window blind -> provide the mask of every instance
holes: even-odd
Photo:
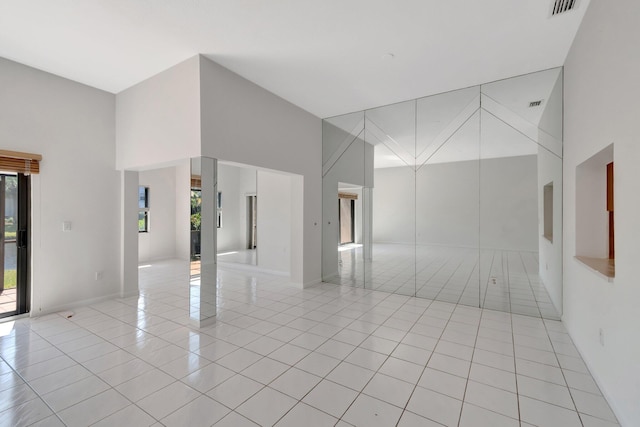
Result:
[[[4,150],[0,150],[0,171],[28,174],[39,174],[39,164],[42,159],[41,155],[36,154],[19,152]]]

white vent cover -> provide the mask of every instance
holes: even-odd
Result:
[[[579,0],[553,0],[552,7],[551,16],[553,16],[568,12],[576,8],[578,4]]]

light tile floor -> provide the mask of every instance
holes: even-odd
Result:
[[[16,287],[11,289],[7,289],[3,290],[0,294],[0,315],[13,312],[15,313],[17,308],[16,303]]]
[[[223,252],[217,254],[219,263],[225,263],[249,265],[257,265],[257,249],[240,249],[236,250]]]
[[[214,325],[198,330],[188,328],[188,266],[175,262],[163,262],[141,270],[141,296],[112,300],[76,309],[72,318],[57,314],[0,324],[0,426],[85,426],[163,426],[441,426],[616,426],[616,420],[560,322],[375,291],[325,284],[301,291],[278,278],[230,270],[219,272],[218,320]]]

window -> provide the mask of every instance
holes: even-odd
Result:
[[[144,186],[139,186],[138,199],[139,197],[138,207],[139,205],[138,224],[139,232],[149,232],[149,188]]]
[[[201,212],[202,196],[202,192],[200,188],[191,188],[191,231],[199,231],[201,226]],[[222,193],[218,191],[216,201],[216,222],[217,228],[222,228],[221,215],[222,217]]]

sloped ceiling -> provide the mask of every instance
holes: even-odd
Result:
[[[321,118],[378,106],[562,65],[590,0],[582,0],[576,10],[550,18],[551,0],[476,0],[456,1],[434,0],[271,0],[222,0],[200,1],[166,0],[0,0],[0,56],[114,93],[121,91],[196,54],[202,54]]]

